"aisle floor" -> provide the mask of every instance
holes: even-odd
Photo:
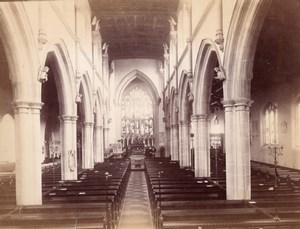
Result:
[[[125,196],[123,208],[120,220],[118,229],[153,229],[153,226],[151,218],[150,208],[147,187],[146,180],[145,176],[144,171],[131,171],[128,185]]]

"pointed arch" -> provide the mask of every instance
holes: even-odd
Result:
[[[219,54],[217,50],[218,50],[214,42],[210,39],[204,39],[201,43],[196,60],[193,88],[192,90],[195,98],[193,105],[193,109],[195,114],[208,114],[209,112],[210,96],[213,78],[213,76],[211,73],[212,69],[216,66],[216,64],[220,65],[221,61]]]
[[[9,74],[10,79],[15,86],[14,95],[14,100],[31,101],[40,102],[40,85],[37,79],[38,75],[38,70],[39,60],[36,43],[33,35],[30,29],[31,27],[25,10],[23,4],[15,2],[2,2],[0,6],[0,36],[4,45],[5,52],[7,56],[10,75]]]
[[[114,97],[117,104],[120,104],[121,100],[121,97],[124,91],[131,82],[136,79],[139,79],[147,85],[150,90],[153,99],[154,97],[155,101],[155,102],[159,102],[159,95],[156,87],[150,78],[139,70],[133,70],[133,71],[127,74],[121,81],[116,89],[116,92]]]
[[[84,74],[83,73],[82,79],[80,85],[80,93],[82,93],[82,100],[81,104],[83,119],[84,122],[93,122],[93,91],[92,86],[90,80],[90,76],[89,78],[88,73]]]
[[[170,121],[171,125],[174,124],[176,124],[178,121],[178,103],[177,98],[176,91],[175,87],[172,87],[171,89],[171,93],[170,102],[171,112]]]
[[[186,98],[189,92],[191,92],[191,86],[190,81],[188,77],[187,71],[183,70],[180,78],[179,91],[178,103],[179,107],[179,118],[180,120],[184,120],[188,117],[186,117],[187,112],[185,108],[186,108]]]
[[[96,98],[95,102],[96,106],[96,125],[101,126],[103,125],[104,106],[102,103],[103,99],[101,92],[101,91],[99,88],[96,93]]]
[[[235,6],[232,19],[230,23],[224,55],[224,67],[226,70],[226,74],[227,78],[225,83],[224,92],[224,99],[226,101],[238,98],[243,98],[250,99],[250,92],[251,80],[253,76],[253,65],[257,42],[264,19],[271,4],[272,0],[266,0],[248,1],[238,0]]]
[[[76,106],[75,102],[76,90],[76,85],[74,77],[74,72],[69,54],[66,45],[64,41],[60,39],[56,39],[49,42],[45,48],[45,51],[42,58],[42,66],[45,66],[46,62],[47,62],[48,58],[52,58],[56,62],[58,75],[55,80],[57,87],[59,99],[60,107],[60,115],[71,115],[76,114]]]

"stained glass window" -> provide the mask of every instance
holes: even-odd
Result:
[[[153,108],[152,101],[150,97],[146,91],[140,88],[136,87],[126,92],[122,100],[121,108],[121,112],[122,121],[121,119],[122,131],[122,137],[129,136],[153,136]]]
[[[266,144],[270,144],[278,142],[278,137],[277,118],[277,108],[274,104],[270,103],[269,102],[265,108],[264,115],[264,143]]]

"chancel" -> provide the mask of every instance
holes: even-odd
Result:
[[[54,0],[10,0],[0,2],[0,228],[63,228],[142,229],[218,229],[233,228],[300,229],[300,66],[300,0]]]

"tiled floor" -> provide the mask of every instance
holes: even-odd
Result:
[[[129,182],[125,196],[125,198],[118,229],[153,229],[150,210],[149,201],[146,182],[144,171],[131,171]]]

